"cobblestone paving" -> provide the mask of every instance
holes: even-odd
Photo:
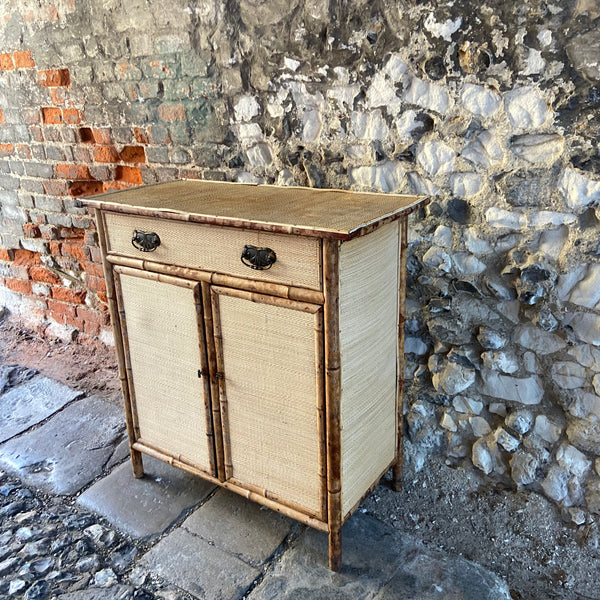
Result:
[[[49,496],[30,490],[14,477],[1,472],[0,477],[0,598],[23,598],[27,600],[44,600],[62,596],[66,600],[91,600],[95,598],[106,600],[122,600],[132,598],[143,600],[191,600],[192,596],[171,588],[142,568],[134,566],[134,559],[148,549],[146,544],[129,538],[109,526],[101,519],[73,505],[73,498]]]

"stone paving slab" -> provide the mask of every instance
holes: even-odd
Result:
[[[190,532],[200,536],[212,544],[228,552],[238,556],[253,566],[260,566],[269,558],[289,533],[294,521],[276,512],[248,500],[237,494],[221,489],[207,502],[193,513],[181,526]]]
[[[83,590],[61,594],[57,599],[64,600],[130,600],[133,595],[133,588],[130,586],[120,585],[116,585],[111,587],[102,587],[90,588]]]
[[[11,388],[0,396],[0,443],[5,441],[41,422],[83,394],[73,390],[64,385],[45,377],[36,377]],[[4,368],[4,373],[7,379],[9,372]]]
[[[134,479],[131,465],[128,461],[113,470],[108,476],[101,479],[82,494],[78,499],[79,504],[103,516],[116,527],[135,538],[147,538],[161,534],[186,510],[199,503],[211,493],[215,486],[199,477],[192,475],[163,462],[148,456],[143,456],[145,475],[142,479]]]
[[[322,600],[326,598],[333,600],[397,600],[510,600],[508,589],[500,579],[474,564],[462,559],[452,559],[443,554],[427,550],[417,541],[368,516],[357,514],[350,519],[343,529],[343,567],[341,573],[332,573],[327,567],[327,535],[309,528],[281,558],[256,589],[248,596],[248,600]]]
[[[104,466],[114,454],[115,446],[121,441],[124,434],[124,419],[121,409],[97,398],[85,398],[68,406],[35,430],[13,439],[0,446],[0,466],[15,473],[28,485],[53,494],[75,494],[103,472]],[[19,386],[12,391],[18,390],[23,386]],[[30,387],[29,393],[34,393]]]
[[[233,555],[182,528],[178,528],[163,539],[148,553],[143,557],[142,562],[150,571],[183,590],[202,600],[234,600],[240,598],[260,573],[258,569],[249,565]]]

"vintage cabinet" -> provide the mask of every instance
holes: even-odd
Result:
[[[341,568],[341,526],[389,468],[394,467],[394,484],[399,485],[401,461],[403,342],[406,231],[408,214],[424,201],[416,197],[213,182],[182,181],[132,189],[86,199],[85,203],[95,208],[120,368],[134,476],[143,476],[142,453],[152,455],[328,533],[330,568]]]

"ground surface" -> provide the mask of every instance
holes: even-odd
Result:
[[[447,586],[452,584],[451,573],[461,568],[461,556],[482,566],[507,582],[514,600],[555,600],[600,599],[600,571],[597,567],[600,556],[600,536],[596,523],[576,528],[563,522],[556,508],[539,495],[518,493],[489,486],[476,472],[450,468],[438,461],[432,461],[424,471],[416,473],[406,470],[404,491],[395,494],[384,481],[348,524],[371,531],[378,546],[367,553],[377,555],[387,540],[395,540],[388,550],[390,556],[403,565],[423,545],[436,569],[443,571]],[[33,537],[46,539],[55,530],[48,515],[68,513],[77,525],[71,534],[72,542],[87,540],[53,566],[64,580],[60,589],[72,591],[89,586],[90,576],[84,577],[80,562],[96,561],[94,571],[112,568],[116,574],[114,583],[126,584],[128,593],[141,597],[187,598],[195,596],[173,591],[178,588],[194,592],[197,582],[173,578],[169,587],[161,591],[164,561],[156,559],[156,549],[139,558],[153,545],[118,532],[99,520],[104,536],[110,531],[111,543],[107,546],[82,531],[99,521],[84,515],[85,527],[79,526],[77,513],[68,497],[57,499],[40,491],[31,496],[26,486],[10,476],[0,473],[0,483],[4,484],[0,505],[25,502],[13,519],[28,510],[30,521],[3,523],[15,536],[18,528],[32,523]],[[94,342],[73,343],[51,342],[6,321],[0,325],[0,365],[16,364],[36,369],[45,375],[89,396],[100,397],[113,405],[121,402],[114,351]],[[248,566],[247,580],[252,580],[261,569],[269,576],[251,594],[251,598],[351,598],[354,579],[324,582],[324,591],[331,584],[330,592],[320,596],[311,588],[285,588],[299,578],[298,571],[324,577],[327,572],[320,568],[322,540],[310,531],[295,541],[295,533],[271,556],[265,558],[279,542],[272,542],[264,556],[243,562]],[[180,517],[177,528],[160,542],[170,556],[183,542],[201,545],[209,534],[197,531],[198,523],[182,524]],[[405,570],[400,569],[378,593],[377,598],[406,597],[408,581]],[[34,569],[51,568],[42,556],[34,561],[24,556],[18,562],[23,581],[32,581]],[[94,509],[94,489],[98,498],[105,498],[101,479],[97,478],[94,486],[87,488],[78,504]],[[141,567],[151,574],[143,587],[134,579]],[[103,477],[119,477],[122,467],[106,466]],[[209,505],[228,518],[232,501],[221,511],[216,496]],[[486,596],[474,590],[472,594],[462,593],[451,597],[478,600]],[[369,585],[380,579],[366,579],[359,595],[370,599]],[[351,571],[371,568],[360,555]],[[111,447],[119,448],[119,437],[110,438]],[[47,521],[35,523],[38,510]],[[117,567],[112,563],[123,554],[127,555]],[[25,548],[28,539],[11,542]],[[416,595],[420,598],[446,598],[438,595]],[[352,562],[352,548],[344,560]],[[364,539],[366,532],[359,532],[356,539]],[[196,510],[210,510],[199,503]],[[36,427],[25,436],[35,436]],[[125,522],[120,531],[127,531]]]

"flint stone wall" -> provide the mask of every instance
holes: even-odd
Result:
[[[309,0],[209,0],[204,3],[109,0],[0,0],[0,53],[0,302],[24,318],[62,333],[106,334],[106,299],[93,223],[76,198],[106,190],[185,177],[423,194],[432,196],[431,204],[411,221],[408,288],[406,422],[410,460],[423,469],[430,453],[442,453],[450,463],[472,464],[496,482],[543,493],[563,508],[565,517],[580,525],[600,512],[600,262],[598,206],[600,199],[600,0],[524,3],[458,1],[447,3],[384,0],[322,3]]]

